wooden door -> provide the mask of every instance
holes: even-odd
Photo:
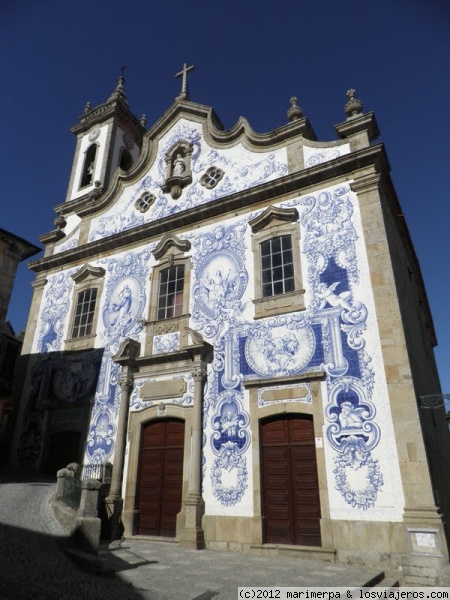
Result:
[[[143,428],[142,434],[140,456],[139,488],[137,498],[138,517],[137,522],[137,533],[141,535],[148,535],[168,537],[176,537],[176,517],[181,508],[183,472],[184,438],[184,422],[175,420],[165,420],[150,423]]]
[[[264,532],[264,542],[269,543],[312,546],[321,546],[320,527],[320,505],[313,422],[309,416],[299,417],[293,416],[268,420],[261,424],[262,496]]]

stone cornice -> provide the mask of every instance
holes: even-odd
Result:
[[[371,173],[362,176],[351,183],[351,189],[356,193],[360,193],[369,191],[375,189],[379,186],[381,179],[381,173]]]
[[[183,363],[191,369],[195,367],[195,361],[202,361],[207,364],[211,362],[214,354],[214,350],[212,345],[205,341],[200,344],[196,344],[189,346],[177,351],[173,352],[143,356],[135,359],[135,364],[138,371],[142,367],[148,366],[148,367],[168,364]]]
[[[377,139],[380,134],[374,112],[362,114],[356,117],[351,117],[344,122],[336,125],[335,128],[340,138],[344,139],[356,134],[366,131],[370,142]]]
[[[32,282],[31,281],[31,286],[36,290],[38,290],[43,289],[48,282],[49,281],[45,278],[37,278],[37,279]]]
[[[58,229],[47,233],[40,236],[39,235],[39,240],[44,244],[46,245],[52,243],[54,243],[59,241],[65,237],[65,233]]]
[[[389,172],[389,164],[382,144],[377,144],[317,166],[285,176],[276,180],[247,189],[193,208],[125,231],[66,251],[31,262],[28,267],[36,272],[55,269],[92,258],[103,252],[122,249],[137,242],[145,241],[154,236],[159,236],[202,221],[210,218],[222,217],[230,212],[235,212],[245,206],[251,206],[264,201],[278,202],[281,197],[293,193],[302,194],[317,186],[326,187],[334,179],[348,180],[357,178],[359,170],[369,167],[380,173]]]
[[[245,388],[265,388],[267,387],[283,385],[314,380],[325,380],[325,371],[311,370],[296,375],[283,377],[261,378],[242,381]]]
[[[92,109],[79,117],[80,123],[72,127],[71,131],[76,135],[83,133],[89,129],[94,125],[99,123],[103,123],[111,117],[116,116],[121,120],[131,125],[141,137],[144,134],[146,130],[140,122],[131,112],[124,102],[119,99],[116,99],[102,104]]]
[[[191,117],[204,124],[205,138],[216,144],[225,145],[233,145],[243,138],[247,138],[250,145],[256,148],[269,148],[297,135],[310,136],[314,141],[316,137],[306,117],[287,124],[268,133],[262,134],[256,133],[245,118],[240,117],[234,126],[228,131],[224,131],[223,125],[213,109],[207,106],[187,101],[183,102],[177,101],[165,113],[149,130],[145,136],[151,140],[156,139],[169,129],[177,118],[184,116]]]

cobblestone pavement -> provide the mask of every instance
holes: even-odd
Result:
[[[133,584],[146,600],[237,600],[239,587],[257,586],[266,587],[282,586],[289,587],[310,587],[314,586],[333,587],[362,587],[376,575],[378,571],[369,572],[356,567],[345,566],[327,562],[281,557],[263,557],[250,554],[242,554],[207,550],[201,551],[183,549],[176,544],[133,538],[111,543],[103,554],[108,556],[109,565],[114,568],[113,556],[123,564],[137,565],[137,568],[124,570],[118,565],[117,576]]]
[[[120,580],[105,579],[79,570],[63,551],[63,546],[67,541],[61,528],[55,519],[49,504],[50,497],[54,491],[54,483],[47,480],[22,477],[22,481],[11,481],[12,477],[4,472],[0,474],[0,600],[97,600],[109,598],[116,600],[139,600],[143,596]]]
[[[108,569],[117,573],[114,579],[96,576],[79,570],[62,550],[66,539],[50,508],[49,501],[54,489],[54,483],[44,479],[13,481],[0,471],[0,600],[107,600],[236,600],[239,586],[290,586],[297,587],[328,586],[362,587],[377,573],[337,564],[283,557],[262,557],[251,554],[238,554],[208,550],[196,551],[180,548],[178,544],[133,538],[102,546],[100,554]]]

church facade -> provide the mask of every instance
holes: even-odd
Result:
[[[87,466],[114,463],[108,502],[123,523],[125,534],[174,537],[187,547],[298,553],[331,560],[409,564],[417,556],[437,564],[448,559],[442,511],[449,509],[443,464],[433,465],[433,443],[441,451],[449,441],[442,419],[421,414],[419,396],[441,393],[433,355],[434,331],[418,264],[389,174],[389,165],[373,113],[365,113],[353,90],[349,90],[345,121],[336,126],[337,140],[320,142],[293,97],[286,124],[266,135],[256,134],[243,118],[228,132],[211,108],[189,101],[184,65],[182,92],[163,116],[149,129],[129,111],[121,77],[107,102],[93,109],[89,104],[73,130],[77,145],[66,201],[57,206],[56,229],[41,237],[46,255],[30,264],[37,276],[23,354],[23,388],[13,461],[49,471],[75,460]]]

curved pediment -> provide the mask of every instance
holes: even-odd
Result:
[[[249,224],[253,233],[256,233],[275,223],[275,224],[284,223],[290,223],[298,221],[299,215],[297,208],[290,208],[286,209],[273,206],[269,206],[266,210],[254,219],[249,221]]]
[[[172,248],[184,253],[189,251],[191,247],[191,243],[187,240],[182,240],[173,234],[168,234],[164,236],[158,245],[153,252],[154,257],[159,261]]]
[[[155,222],[218,201],[225,201],[233,196],[281,179],[293,170],[303,170],[306,166],[303,157],[303,147],[307,142],[315,153],[309,157],[310,161],[332,159],[320,148],[320,157],[316,156],[314,137],[305,118],[291,122],[267,134],[258,134],[253,131],[247,120],[241,117],[231,130],[226,132],[212,108],[188,101],[176,101],[156,123],[145,133],[139,160],[126,172],[117,170],[108,189],[100,197],[75,200],[57,208],[66,214],[75,212],[83,221],[90,219],[84,230],[89,243]],[[138,200],[144,196],[153,199],[142,208]]]
[[[285,140],[300,135],[316,139],[306,119],[286,125],[269,133],[261,134],[255,132],[245,118],[240,117],[235,125],[225,132],[222,123],[212,108],[188,101],[176,101],[156,123],[145,133],[139,158],[127,172],[118,169],[112,178],[109,186],[100,197],[93,199],[88,196],[59,205],[54,209],[67,214],[74,211],[80,217],[97,214],[109,209],[125,189],[141,180],[151,167],[162,158],[161,154],[170,154],[170,150],[182,141],[189,143],[185,136],[171,142],[169,147],[163,148],[163,140],[170,137],[171,133],[180,128],[180,122],[190,122],[193,127],[200,126],[201,136],[205,144],[205,151],[228,151],[241,145],[250,154],[255,154],[255,161],[260,160],[260,152],[274,152]],[[198,155],[192,158],[198,159]]]
[[[79,270],[71,276],[75,283],[78,284],[84,282],[87,278],[96,279],[103,278],[105,274],[105,270],[101,267],[95,267],[87,263]]]

